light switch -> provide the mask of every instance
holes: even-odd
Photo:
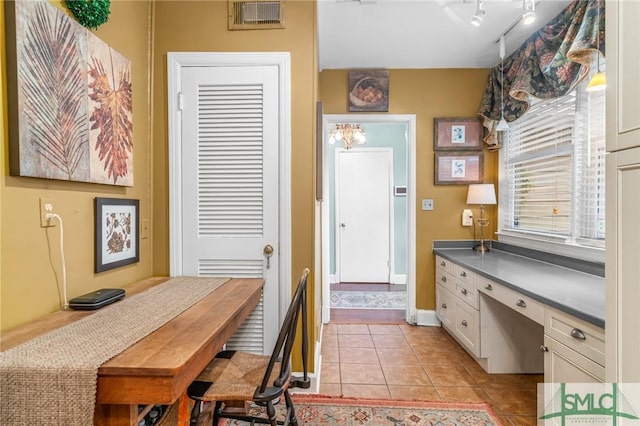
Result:
[[[425,211],[429,211],[434,209],[434,204],[433,199],[423,199],[422,202],[422,210]]]

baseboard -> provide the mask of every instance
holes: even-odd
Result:
[[[393,284],[399,285],[403,285],[407,284],[406,274],[392,274],[390,277],[390,283]]]
[[[337,278],[335,274],[329,274],[329,283],[331,284],[338,283],[338,282]]]
[[[440,327],[441,323],[438,319],[436,315],[436,310],[417,310],[416,315],[416,320],[417,320],[416,324],[422,326],[435,326]]]

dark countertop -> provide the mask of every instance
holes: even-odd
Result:
[[[605,283],[603,277],[523,256],[495,249],[483,254],[467,248],[433,248],[434,253],[473,271],[485,277],[548,305],[600,327],[604,329],[605,321]]]

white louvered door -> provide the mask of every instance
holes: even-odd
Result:
[[[276,339],[278,328],[278,287],[279,271],[278,246],[278,70],[276,66],[211,67],[186,67],[181,77],[182,97],[182,177],[183,275],[206,276],[265,277],[265,286],[260,304],[227,345],[228,348],[245,350],[257,353],[270,353]],[[273,254],[268,260],[262,252],[267,244],[273,247]]]

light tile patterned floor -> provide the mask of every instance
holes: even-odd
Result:
[[[321,394],[374,398],[413,399],[459,402],[487,402],[492,404],[505,425],[536,425],[536,383],[543,381],[543,375],[488,375],[442,328],[413,326],[406,324],[343,324],[331,323],[325,326],[322,339]]]

